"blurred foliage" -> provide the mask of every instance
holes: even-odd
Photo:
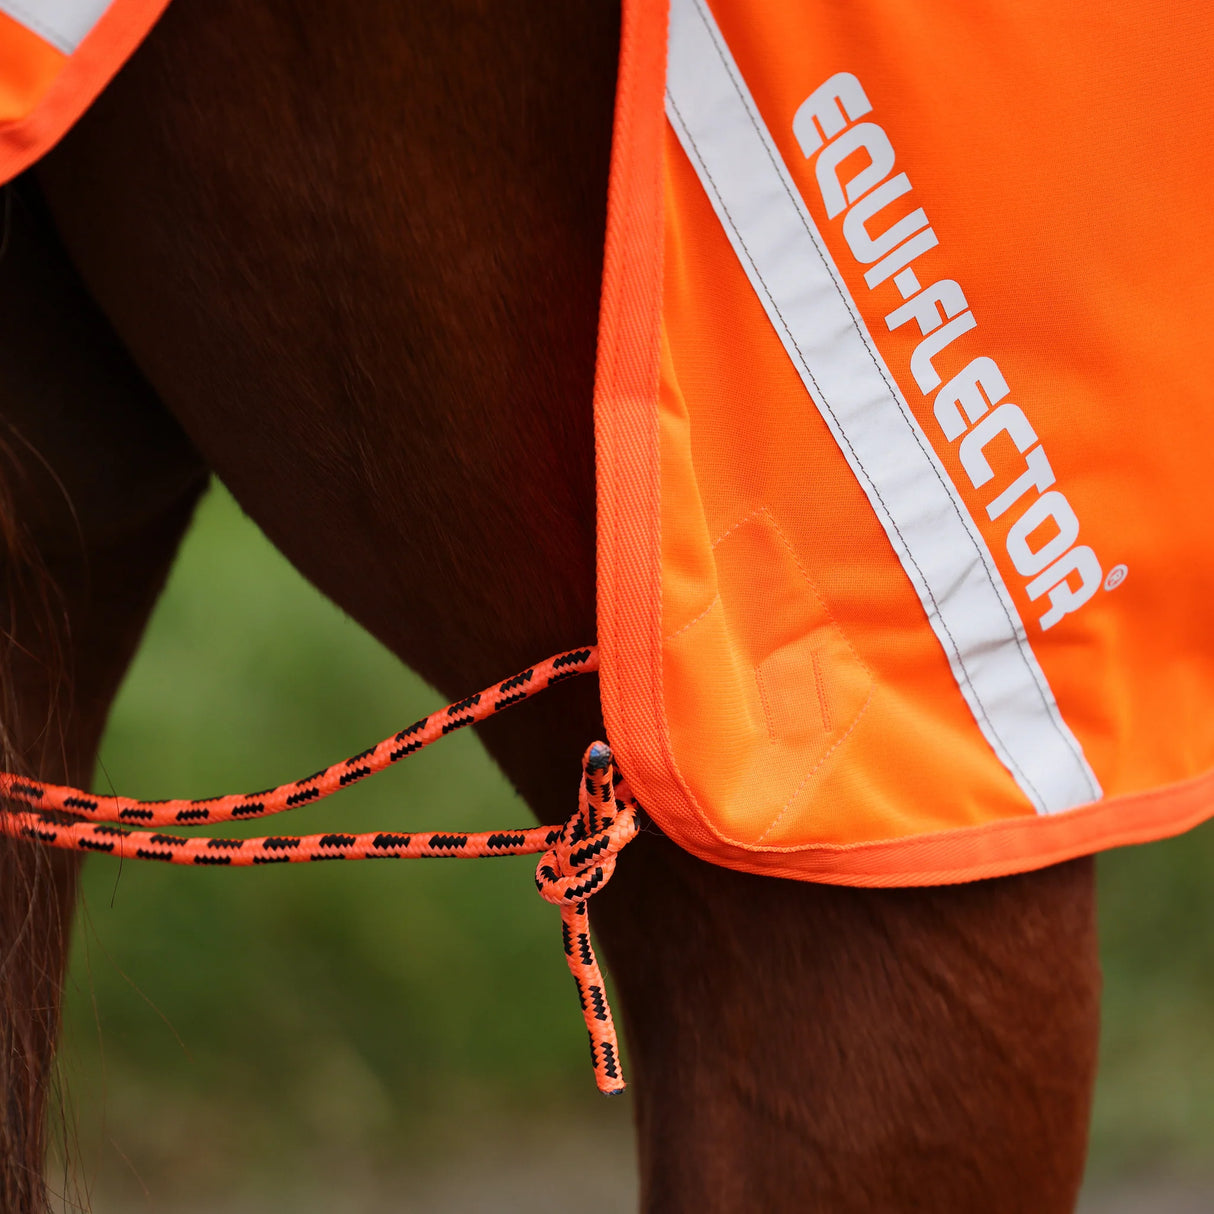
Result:
[[[327,1159],[400,1159],[402,1132],[429,1141],[470,1115],[507,1116],[513,1108],[558,1114],[596,1101],[581,1016],[561,948],[559,916],[534,893],[534,858],[296,865],[232,871],[109,862],[87,864],[65,1012],[64,1071],[76,1106],[82,1169],[95,1171],[94,1151],[129,1153],[136,1171],[246,1169],[273,1161],[323,1170]],[[267,787],[357,752],[444,702],[441,698],[298,576],[221,490],[206,498],[111,717],[94,786],[143,797],[200,796]],[[219,834],[306,833],[335,829],[502,828],[531,822],[530,814],[468,731],[337,797],[271,822],[224,825]]]
[[[1091,1171],[1097,1175],[1164,1171],[1214,1176],[1214,822],[1177,838],[1108,853],[1097,862],[1104,989],[1101,1065],[1093,1119]]]
[[[576,1001],[561,955],[557,916],[533,894],[530,859],[460,863],[329,864],[223,871],[92,861],[87,868],[66,1011],[64,1064],[80,1129],[71,1147],[81,1173],[173,1177],[171,1188],[186,1192],[219,1172],[228,1178],[287,1168],[305,1179],[348,1167],[370,1170],[444,1155],[456,1134],[475,1124],[602,1116],[596,1103]],[[440,703],[440,698],[297,576],[220,489],[204,503],[112,715],[95,786],[146,797],[195,796],[265,787],[360,750]],[[1104,1056],[1094,1124],[1093,1172],[1108,1175],[1125,1168],[1201,1166],[1214,1132],[1214,963],[1214,832],[1207,828],[1174,841],[1101,859],[1102,928],[1106,981]],[[488,828],[527,822],[527,811],[468,732],[337,798],[296,812],[270,830]]]

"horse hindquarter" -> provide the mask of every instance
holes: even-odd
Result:
[[[329,0],[272,0],[257,6],[177,0],[143,49],[38,174],[71,257],[142,373],[245,508],[304,573],[401,656],[452,697],[543,654],[583,643],[594,631],[594,505],[591,392],[616,43],[615,6],[401,6],[378,0],[351,12]],[[631,1050],[642,1168],[642,1204],[647,1210],[1068,1210],[1079,1187],[1094,1059],[1097,985],[1090,863],[949,890],[856,891],[751,877],[706,865],[654,835],[638,839],[592,911],[618,986]],[[600,727],[592,688],[569,686],[484,730],[485,742],[542,820],[567,816],[568,765]]]

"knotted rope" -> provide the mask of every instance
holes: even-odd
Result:
[[[586,900],[604,886],[614,873],[617,854],[637,833],[636,806],[622,778],[616,774],[610,749],[604,742],[594,742],[585,753],[577,810],[560,829],[559,836],[537,865],[536,884],[542,898],[560,907],[565,955],[577,988],[590,1040],[592,1061],[599,1090],[606,1094],[617,1094],[625,1087],[620,1069],[617,1037],[601,973],[591,944]]]
[[[577,808],[563,825],[477,833],[424,832],[264,836],[247,839],[164,834],[117,824],[192,826],[266,816],[317,801],[394,764],[449,733],[485,719],[565,679],[598,670],[598,649],[592,647],[557,655],[490,688],[430,714],[373,747],[298,781],[261,792],[191,800],[147,801],[97,794],[0,772],[0,796],[32,808],[0,810],[0,833],[35,840],[48,846],[186,865],[235,867],[274,863],[353,859],[481,857],[543,853],[535,874],[540,895],[561,909],[566,958],[578,990],[590,1041],[597,1087],[607,1095],[624,1090],[616,1035],[601,973],[590,940],[586,901],[612,878],[618,851],[637,834],[637,806],[605,743],[594,742],[585,753]]]

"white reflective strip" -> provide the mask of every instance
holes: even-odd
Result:
[[[798,373],[877,514],[945,652],[958,685],[983,735],[1039,814],[1057,812],[1101,798],[1101,790],[1079,744],[1064,721],[989,550],[880,355],[791,178],[713,18],[701,0],[671,0],[666,112],[744,269]]]
[[[0,10],[26,27],[66,55],[72,54],[109,6],[112,0],[0,0]]]

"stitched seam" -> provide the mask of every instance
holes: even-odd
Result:
[[[839,623],[802,561],[790,539],[780,527],[767,507],[763,507],[762,512],[766,515],[771,526],[785,547],[828,618],[837,630],[855,659],[872,678],[873,674],[870,667],[859,655],[846,632]]]
[[[760,514],[767,514],[771,518],[769,509],[765,506],[761,506],[748,513],[730,527],[716,539],[712,541],[711,545],[714,550],[726,539],[748,522]]]
[[[859,655],[846,632],[839,623],[807,570],[794,546],[777,522],[768,507],[764,506],[753,513],[764,514],[773,530],[784,545],[810,589],[814,594],[830,622],[844,642],[853,658],[870,678],[870,689],[867,697],[846,731],[820,758],[807,772],[784,806],[765,830],[754,842],[756,846],[773,831],[783,819],[807,782],[823,766],[833,753],[849,739],[865,714],[875,693],[877,681],[870,667]],[[818,691],[820,702],[826,716],[819,664],[814,654],[814,667],[818,682]]]
[[[822,767],[836,750],[845,743],[855,730],[867,711],[873,697],[874,690],[870,689],[869,694],[847,731],[837,740],[805,774],[783,807],[765,831],[754,839],[754,845],[758,845],[773,832],[786,815],[806,784]]]
[[[776,737],[773,718],[765,684],[760,667],[756,665],[753,670],[761,705],[765,718],[768,736],[771,741],[776,742]]]
[[[714,549],[743,525],[760,515],[765,516],[769,525],[782,543],[830,622],[837,630],[856,662],[874,679],[872,670],[856,650],[847,634],[819,590],[817,584],[806,568],[792,542],[776,520],[769,507],[761,506],[750,512],[721,535],[713,544]]]
[[[819,652],[815,650],[812,656],[812,662],[818,701],[824,730],[828,733],[833,729],[833,720],[826,694],[822,665]]]
[[[713,549],[744,525],[762,515],[790,556],[830,623],[841,638],[855,661],[870,679],[869,693],[847,729],[805,774],[788,800],[765,830],[749,846],[756,846],[774,830],[783,819],[807,782],[852,735],[866,712],[875,693],[876,679],[871,669],[857,651],[811,577],[794,545],[776,520],[769,507],[765,505],[753,510],[731,526],[712,543]],[[772,720],[759,669],[754,668],[767,721],[769,735],[774,739]],[[828,712],[824,700],[820,668],[815,654],[814,665],[819,701],[825,722]]]
[[[701,621],[720,601],[719,593],[714,595],[706,608],[690,621],[663,638],[664,642],[669,642]]]

